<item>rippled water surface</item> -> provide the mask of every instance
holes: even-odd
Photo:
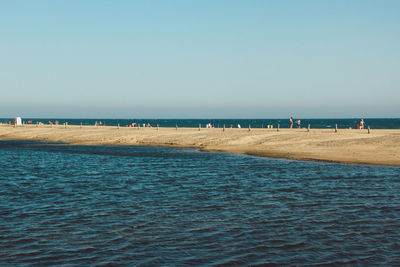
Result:
[[[149,147],[75,146],[15,141],[0,141],[0,264],[5,265],[110,265],[227,265],[255,265],[259,264],[294,265],[333,264],[340,265],[400,265],[400,169],[395,167],[337,164],[280,160],[238,155],[199,152],[194,150]]]

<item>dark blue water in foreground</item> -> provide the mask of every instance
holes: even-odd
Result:
[[[195,150],[149,147],[76,146],[15,141],[0,141],[0,265],[56,265],[97,266],[114,264],[122,266],[133,265],[183,266],[188,265],[255,265],[259,264],[294,265],[332,264],[337,265],[400,265],[400,168],[392,167],[308,162],[260,158],[250,156],[199,152]]]
[[[71,125],[93,125],[97,122],[103,122],[107,125],[112,126],[117,126],[119,123],[121,127],[129,125],[133,122],[138,123],[141,125],[149,123],[154,127],[158,125],[161,127],[198,127],[199,125],[206,128],[206,124],[211,123],[217,128],[230,127],[231,124],[235,129],[239,123],[243,127],[261,128],[265,128],[269,125],[273,125],[275,128],[279,124],[281,128],[289,128],[289,119],[207,119],[134,119],[69,119],[47,118],[37,119],[27,118],[23,118],[24,123],[30,121],[34,124],[38,122],[48,124],[49,120],[54,123],[57,119],[61,125],[66,122]],[[301,127],[308,127],[309,123],[311,128],[335,128],[336,123],[339,128],[355,128],[360,122],[360,118],[344,119],[304,119],[301,118]],[[369,125],[371,129],[400,129],[400,118],[372,119],[364,118],[366,129]],[[0,118],[0,123],[9,123],[13,122],[13,118]],[[294,127],[296,127],[296,122],[297,118],[294,118]]]

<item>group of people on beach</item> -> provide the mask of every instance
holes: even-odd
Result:
[[[97,122],[99,121],[95,121],[95,126],[105,126],[106,125],[105,121],[103,122],[101,121]]]
[[[294,122],[293,117],[290,117],[289,122],[290,126],[288,126],[292,129],[293,128],[293,124]],[[297,128],[301,128],[301,120],[299,119],[297,119],[296,124]]]
[[[153,126],[149,123],[143,123],[142,126],[140,124],[140,123],[133,122],[129,125],[126,126],[131,127],[139,127],[137,128],[141,127],[146,128],[145,127],[151,128]]]
[[[211,123],[207,123],[206,126],[206,128],[214,128],[214,124]]]
[[[356,129],[364,129],[365,127],[365,123],[363,119],[362,118],[359,125],[357,124],[355,128]],[[293,117],[290,117],[289,122],[289,128],[293,128],[294,121]],[[297,119],[296,124],[297,128],[301,128],[301,120],[299,119]]]
[[[300,119],[294,120],[293,117],[290,117],[289,122],[289,127],[291,130],[294,126],[294,122],[295,123],[297,128],[301,128],[301,121]],[[130,124],[125,126],[130,127],[146,127],[150,128],[153,126],[149,123],[145,123],[141,124],[134,122]],[[365,129],[365,120],[361,119],[359,124],[355,125],[355,129]],[[105,121],[95,121],[95,126],[104,126],[106,125]],[[59,125],[59,121],[55,120],[54,122],[50,121],[48,121],[49,126],[50,125]],[[205,128],[215,128],[215,125],[211,123],[207,123]],[[269,129],[270,128],[274,128],[273,124],[268,124],[264,126]],[[238,128],[242,128],[240,124],[238,122],[237,127]],[[32,121],[27,121],[26,124],[32,124]],[[41,122],[37,122],[38,125],[43,125],[43,123]],[[68,125],[68,122],[64,122],[63,125]],[[231,125],[230,123],[229,128],[233,128],[233,127],[232,123]]]

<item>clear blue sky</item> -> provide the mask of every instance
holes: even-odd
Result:
[[[285,118],[289,116],[308,118],[339,117],[400,117],[400,1],[287,1],[283,0],[271,1],[204,1],[66,1],[28,1],[0,1],[0,117],[24,116],[28,117],[189,118],[229,118]]]

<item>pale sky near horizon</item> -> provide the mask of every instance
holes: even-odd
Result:
[[[0,117],[22,116],[27,117],[144,118],[283,118],[291,116],[307,118],[362,117],[400,117],[400,1],[245,1],[76,1],[26,1],[0,1]]]

